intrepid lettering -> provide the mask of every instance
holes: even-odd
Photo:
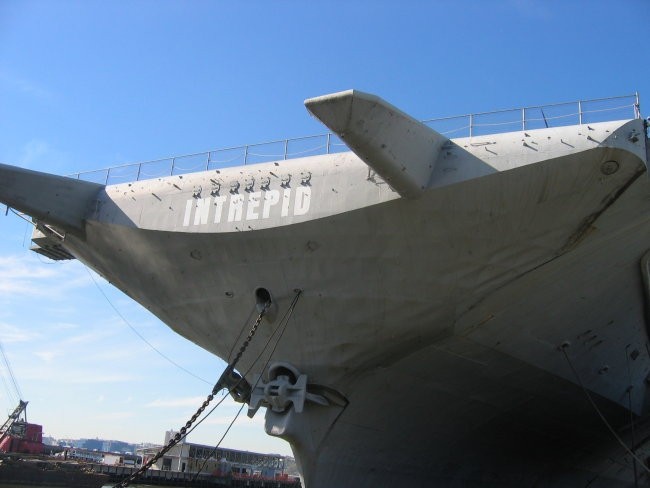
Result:
[[[269,190],[261,192],[252,192],[244,194],[234,194],[202,198],[194,198],[187,200],[185,210],[183,222],[184,227],[214,223],[248,221],[270,218],[273,212],[278,213],[283,217],[304,215],[309,211],[311,200],[311,188],[307,186],[299,186],[295,190],[287,188],[280,190]]]

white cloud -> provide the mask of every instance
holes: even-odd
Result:
[[[168,399],[157,399],[145,405],[145,407],[158,408],[166,408],[189,407],[199,407],[206,398],[207,394],[206,397],[197,397],[199,396],[191,397]]]
[[[134,417],[135,416],[134,412],[128,411],[122,412],[113,412],[102,414],[98,414],[91,417],[96,420],[104,421],[111,420],[122,420]]]
[[[265,410],[259,410],[252,419],[247,416],[246,406],[237,419],[234,425],[237,426],[263,426],[265,422]],[[205,425],[229,425],[232,421],[236,412],[229,416],[209,416],[204,422]]]
[[[86,385],[139,382],[144,380],[141,376],[128,373],[111,372],[101,371],[86,367],[77,365],[65,364],[61,361],[56,368],[43,368],[42,365],[31,364],[30,367],[23,367],[18,374],[21,380],[45,382],[51,384],[55,384],[63,387],[67,385]]]
[[[107,361],[111,363],[115,363],[119,361],[134,361],[135,358],[141,359],[138,357],[149,350],[146,345],[142,343],[137,343],[135,344],[124,344],[117,348],[112,348],[104,350],[99,350],[93,351],[93,359],[97,362]],[[116,336],[118,332],[123,337],[127,332],[114,331]]]
[[[22,145],[19,150],[15,155],[5,156],[11,158],[10,164],[56,174],[70,174],[74,164],[69,153],[56,148],[46,141],[41,139],[31,139]]]
[[[41,351],[39,352],[34,352],[34,354],[42,360],[46,362],[48,362],[52,361],[55,357],[60,356],[60,353],[55,351]]]
[[[55,268],[36,263],[22,255],[18,256],[13,256],[0,256],[0,274],[3,280],[27,279],[32,278],[48,278],[56,275]]]
[[[109,337],[116,335],[116,331],[112,329],[107,327],[99,330],[92,330],[83,333],[70,336],[65,339],[61,341],[61,345],[66,346],[71,345],[75,345],[75,347],[81,344],[87,344],[96,342],[101,341]]]
[[[145,405],[147,407],[157,408],[160,407],[170,408],[181,407],[194,407],[198,408],[207,397],[207,393],[205,396],[197,396],[180,398],[164,399],[157,399]],[[242,404],[235,402],[233,398],[229,395],[225,395],[225,392],[221,392],[220,394],[216,395],[210,404],[208,410],[214,407],[218,402],[219,404],[217,410],[221,411],[226,410],[236,412]]]
[[[140,381],[140,377],[134,375],[113,373],[115,374],[105,373],[97,373],[92,371],[88,372],[79,372],[75,373],[67,371],[65,376],[61,381],[73,384],[84,384],[107,383],[116,383]]]
[[[19,159],[18,163],[24,167],[29,167],[46,157],[51,152],[51,148],[47,142],[39,140],[31,140],[23,147],[23,153]]]
[[[25,330],[24,328],[15,326],[4,322],[0,322],[0,339],[2,343],[23,342],[31,341],[39,335],[31,331]]]
[[[56,323],[48,324],[48,330],[53,332],[54,331],[62,332],[71,330],[79,328],[78,324],[66,322],[58,322]],[[68,310],[68,314],[74,311],[74,307]]]
[[[17,91],[41,100],[50,101],[54,100],[53,93],[38,83],[17,75],[8,73],[5,69],[4,71],[0,71],[0,81]]]
[[[5,300],[8,296],[33,297],[59,297],[75,289],[90,285],[90,276],[84,276],[79,272],[81,268],[58,263],[45,263],[35,260],[35,256],[27,255],[11,255],[9,256],[0,256],[0,292]]]

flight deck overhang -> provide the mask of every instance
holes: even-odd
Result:
[[[84,224],[90,203],[104,187],[103,185],[61,176],[48,174],[17,167],[0,164],[0,202],[28,215],[37,220],[56,227],[64,231],[82,235],[84,231]]]
[[[375,171],[402,196],[408,198],[417,198],[428,185],[442,146],[448,139],[377,96],[354,90],[349,90],[332,94],[311,98],[305,101],[306,108],[326,126],[342,139],[350,149]]]

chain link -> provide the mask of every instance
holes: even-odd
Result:
[[[227,378],[231,377],[236,365],[248,347],[271,303],[267,302],[261,311],[234,359],[226,368],[214,386],[211,393],[206,398],[206,399],[193,415],[156,455],[135,472],[125,479],[116,484],[113,488],[125,488],[140,475],[145,472],[166,453],[186,436],[187,432],[208,406],[215,396],[227,383]],[[242,375],[239,379],[236,385],[228,390],[235,390],[239,384],[245,380]]]

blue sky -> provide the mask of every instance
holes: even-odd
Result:
[[[183,2],[15,1],[0,1],[0,162],[61,174],[224,147],[326,132],[305,110],[303,99],[349,88],[375,93],[419,119],[640,92],[643,115],[650,114],[650,64],[648,60],[649,0],[595,1],[319,1]],[[46,433],[58,437],[99,437],[133,441],[161,442],[165,430],[182,424],[211,387],[169,364],[134,334],[102,295],[98,286],[137,331],[173,360],[212,384],[224,363],[177,336],[139,306],[76,262],[52,263],[28,251],[30,229],[12,214],[0,217],[0,335],[25,399],[29,400],[29,420],[43,424]],[[289,454],[288,445],[264,435],[260,413],[254,421],[242,420],[224,442],[224,446]],[[237,408],[230,401],[192,435],[191,441],[214,444]],[[0,390],[0,414],[15,405],[3,386]]]

